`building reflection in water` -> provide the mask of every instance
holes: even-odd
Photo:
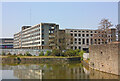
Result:
[[[101,72],[100,71],[92,70],[92,69],[81,66],[81,64],[63,64],[65,65],[61,64],[43,64],[41,65],[32,65],[28,66],[30,65],[24,66],[26,65],[22,66],[24,65],[20,66],[19,64],[19,68],[21,68],[21,69],[17,69],[13,69],[14,73],[14,76],[19,78],[20,79],[119,79],[120,77],[119,77],[115,75],[110,74]],[[30,69],[33,67],[35,69]],[[2,68],[6,68],[5,66]],[[22,68],[25,68],[27,69],[22,69]],[[15,66],[13,67],[15,68]]]
[[[42,70],[14,70],[14,76],[18,77],[20,79],[42,79]]]

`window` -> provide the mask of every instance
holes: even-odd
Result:
[[[89,34],[86,34],[87,37],[89,37]]]
[[[71,49],[73,49],[73,46],[71,46]]]
[[[77,44],[77,42],[74,43]]]
[[[90,35],[93,36],[93,34]]]
[[[93,33],[93,31],[90,32]]]
[[[82,34],[82,37],[85,37],[85,34]]]
[[[51,29],[54,29],[54,27],[51,27]]]
[[[80,41],[81,41],[80,37],[79,40]]]
[[[73,36],[73,34],[70,35]]]
[[[44,45],[44,41],[42,41],[43,46]]]
[[[93,39],[91,39],[91,44],[93,44]]]
[[[85,44],[85,39],[84,40],[83,38],[82,43]]]
[[[78,43],[81,44],[81,42]]]
[[[79,48],[80,49],[81,49],[80,45]]]
[[[90,31],[85,31],[88,33]]]
[[[51,31],[51,33],[54,33],[54,31]]]
[[[87,45],[89,45],[89,39],[85,39],[87,40]]]
[[[77,34],[74,35],[77,36]]]
[[[79,38],[81,35],[82,34],[78,34]]]
[[[81,31],[84,32],[86,31]]]
[[[69,32],[74,32],[72,30]]]
[[[76,32],[78,31],[73,31]]]
[[[82,31],[77,31],[80,32]]]
[[[76,45],[75,48],[76,49],[77,49]]]
[[[75,38],[75,41],[77,41],[77,38]]]

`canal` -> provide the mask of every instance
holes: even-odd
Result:
[[[120,77],[118,76],[106,73],[94,70],[91,69],[87,67],[83,64],[78,62],[79,63],[73,62],[71,63],[62,63],[64,64],[58,63],[48,63],[32,64],[6,64],[2,65],[2,79],[120,79]]]

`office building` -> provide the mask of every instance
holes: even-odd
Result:
[[[101,35],[98,33],[98,30],[94,30],[84,29],[65,29],[65,31],[66,33],[71,35],[73,37],[73,41],[68,42],[70,41],[68,41],[67,45],[67,49],[74,49],[72,50],[77,49],[83,50],[89,52],[89,45],[96,44],[103,44],[103,42],[102,37],[97,38],[93,37],[97,34]],[[114,29],[110,29],[110,33],[107,35],[109,35],[108,38],[109,41],[108,42],[116,41],[116,30]],[[95,42],[98,41],[100,42]]]
[[[103,31],[96,30],[82,29],[59,29],[59,25],[58,25],[54,23],[41,23],[39,24],[38,24],[34,26],[23,26],[20,32],[19,32],[15,34],[14,35],[14,48],[29,49],[50,49],[57,48],[62,50],[67,49],[78,49],[83,50],[88,52],[89,50],[89,45],[96,44],[105,44],[104,41],[105,38],[107,38],[107,40],[105,42],[109,43],[110,42],[116,41],[116,29],[112,28],[108,31],[110,33],[107,33]],[[107,37],[104,36],[107,34]]]
[[[13,38],[0,38],[0,49],[12,49],[13,47]]]
[[[14,48],[18,48],[33,49],[50,49],[55,48],[55,47],[58,42],[57,41],[59,40],[55,39],[58,35],[59,27],[59,25],[52,23],[42,23],[32,26],[23,26],[21,31],[18,33],[14,34]]]

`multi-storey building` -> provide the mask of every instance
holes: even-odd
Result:
[[[93,44],[92,43],[91,39],[92,41],[91,37],[92,38],[95,32],[96,34],[96,31],[95,30],[81,29],[65,29],[65,32],[69,34],[73,37],[73,41],[69,42],[69,46],[66,48],[71,49],[78,49],[87,51],[89,47],[89,45]]]
[[[34,26],[23,26],[21,31],[18,33],[14,34],[14,48],[18,48],[35,49],[49,49],[58,48],[62,50],[67,49],[78,49],[86,51],[90,50],[89,49],[89,45],[96,44],[104,44],[103,41],[104,36],[102,35],[105,33],[98,33],[101,32],[97,30],[81,29],[67,29],[59,30],[59,25],[52,23],[41,23],[39,24],[38,24]],[[107,38],[108,36],[107,42],[117,41],[116,40],[116,30],[114,29],[110,29],[109,33],[106,35],[108,35]],[[97,39],[96,37],[95,39],[95,35],[98,35]]]
[[[39,24],[38,24],[34,26],[23,26],[21,32],[20,32],[16,34],[14,34],[14,48],[25,48],[40,49],[50,49],[55,47],[56,45],[55,41],[59,41],[57,40],[58,39],[54,40],[56,36],[57,37],[58,36],[59,26],[59,25],[52,23],[41,23]]]
[[[0,48],[5,49],[12,49],[13,47],[13,38],[1,38],[0,41]]]
[[[69,42],[68,41],[67,48],[68,49],[78,49],[83,50],[88,52],[89,50],[89,45],[96,44],[103,44],[102,40],[103,42],[102,38],[97,39],[99,38],[95,38],[93,37],[97,34],[101,35],[98,33],[98,30],[94,30],[82,29],[65,29],[65,32],[69,34],[73,37],[73,41]],[[108,38],[109,41],[108,42],[116,41],[116,33],[115,35],[116,31],[115,29],[110,29],[110,33],[107,35],[109,35]],[[95,44],[96,41],[101,41],[96,43]]]
[[[120,24],[118,24],[117,27],[117,39],[120,43]]]

